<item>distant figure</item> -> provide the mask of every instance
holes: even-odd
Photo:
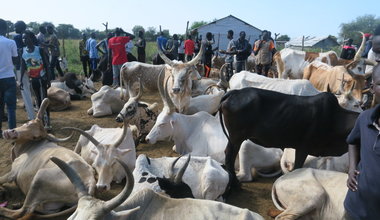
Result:
[[[156,40],[157,45],[158,49],[162,51],[164,54],[166,51],[167,39],[163,34],[163,32],[160,32],[160,33]],[[153,64],[163,64],[165,63],[159,54],[156,54],[155,58],[154,56],[154,60]]]
[[[146,41],[144,37],[144,32],[143,30],[139,30],[138,33],[138,39],[136,43],[138,58],[137,57],[138,62],[146,63],[146,55],[145,51],[146,45]]]
[[[372,39],[372,47],[369,52],[368,55],[368,59],[371,60],[378,62],[380,62],[380,24],[375,30]],[[366,65],[366,73],[372,73],[373,71],[373,66],[371,65]]]
[[[245,64],[246,66],[246,61],[251,52],[250,49],[248,41],[245,39],[246,35],[247,34],[243,31],[241,31],[239,35],[239,39],[235,42],[236,50],[236,71],[237,73],[241,71],[246,69]]]
[[[90,76],[92,75],[94,71],[97,67],[98,58],[99,58],[97,49],[96,48],[97,43],[96,39],[96,35],[93,31],[93,33],[91,33],[90,37],[86,42],[86,49],[89,53],[90,65]]]
[[[195,44],[193,40],[192,39],[191,35],[188,35],[188,39],[186,40],[184,44],[185,54],[185,61],[187,62],[191,60],[192,60],[194,54]]]
[[[231,77],[232,77],[233,73],[233,65],[234,59],[233,55],[236,54],[236,49],[235,42],[233,38],[234,31],[230,30],[227,32],[227,37],[229,40],[229,42],[226,50],[220,50],[219,52],[223,54],[226,54],[225,61],[225,62],[227,65],[227,73],[226,78],[228,82]]]
[[[184,44],[184,40],[182,36],[181,36],[179,40],[178,53],[178,60],[184,62],[185,62],[185,53]]]
[[[120,84],[120,70],[123,64],[128,61],[126,51],[125,49],[125,45],[129,42],[134,35],[131,34],[124,31],[124,30],[120,28],[116,28],[115,33],[115,37],[110,38],[108,42],[109,54],[108,52],[109,59],[109,63],[112,64],[113,76],[113,86],[119,86]],[[122,33],[126,34],[126,36],[121,36]]]
[[[44,53],[46,56],[48,62],[48,56],[49,52],[47,43],[46,42],[46,37],[47,31],[45,26],[41,25],[39,28],[39,32],[36,37],[37,37],[38,43],[38,47],[39,45],[40,49],[44,50]]]
[[[97,49],[102,55],[99,62],[97,70],[101,71],[102,77],[102,85],[107,85],[111,86],[113,83],[113,75],[111,67],[108,62],[109,62],[108,57],[108,40],[114,36],[114,33],[110,32],[111,33],[108,33],[106,38],[100,41],[96,46]]]
[[[346,40],[345,44],[342,49],[340,56],[340,58],[348,60],[350,60],[354,58],[356,51],[355,47],[352,46],[353,40],[351,39],[347,39],[349,40]]]
[[[8,129],[12,129],[16,127],[16,83],[14,71],[13,72],[15,62],[19,61],[18,56],[16,42],[5,37],[8,27],[7,22],[0,18],[0,109],[0,139],[2,136],[2,120],[4,117],[4,104],[8,105],[7,106],[8,118]]]
[[[55,79],[55,74],[54,69],[57,69],[58,73],[62,78],[64,75],[59,63],[59,61],[58,59],[60,55],[60,50],[59,48],[60,44],[56,35],[54,32],[54,28],[52,25],[48,25],[47,27],[47,31],[48,35],[46,38],[47,42],[47,46],[49,47],[50,57],[50,65],[49,67],[51,76],[50,79],[53,80]]]
[[[213,50],[212,46],[215,42],[214,36],[211,32],[207,32],[206,35],[206,39],[202,42],[204,46],[204,53],[202,57],[202,61],[205,69],[205,77],[209,77],[210,71],[211,73],[212,61],[212,57],[214,53],[214,51],[218,49],[219,48],[214,48]]]
[[[368,54],[370,50],[372,47],[372,39],[373,35],[369,33],[365,33],[364,35],[366,39],[365,48],[365,49],[362,54],[361,57],[366,58],[368,57]]]
[[[131,37],[131,40],[125,45],[126,49],[127,56],[128,62],[137,61],[136,57],[132,54],[132,52],[134,45],[132,40],[135,39]]]
[[[15,26],[15,30],[16,34],[14,37],[14,41],[16,42],[18,54],[18,59],[15,66],[16,68],[16,72],[17,80],[20,80],[21,76],[21,70],[20,72],[21,62],[22,49],[25,45],[22,39],[22,34],[25,32],[26,28],[26,24],[22,21],[17,21],[14,26]],[[28,117],[29,120],[33,120],[35,118],[35,114],[32,99],[31,90],[29,81],[26,77],[23,81],[24,89],[20,91],[25,105],[25,107]]]
[[[172,39],[169,39],[167,43],[166,50],[166,54],[169,59],[174,60],[178,60],[178,49],[179,45],[178,36],[177,34],[174,34]]]
[[[86,48],[87,37],[86,34],[83,33],[82,35],[82,39],[79,43],[79,48],[80,60],[82,64],[83,71],[85,76],[88,77],[88,70],[90,70],[90,64],[89,53]]]
[[[47,67],[44,52],[45,51],[36,46],[37,39],[34,34],[30,31],[26,31],[23,35],[23,39],[26,45],[23,49],[22,55],[21,70],[20,89],[23,89],[23,85],[22,81],[23,77],[28,78],[29,76],[36,99],[36,103],[39,109],[41,105],[44,98],[47,98],[47,91],[48,85],[50,81],[47,72]],[[49,108],[46,111],[46,118],[44,118],[44,125],[47,130],[51,130],[50,121],[50,113]],[[28,76],[24,76],[26,72]]]
[[[256,72],[261,75],[268,76],[268,74],[272,61],[272,52],[275,48],[273,41],[269,39],[269,34],[268,32],[264,32],[262,36],[262,40],[259,40],[255,42],[254,47],[254,53],[256,57],[255,64],[256,62]]]

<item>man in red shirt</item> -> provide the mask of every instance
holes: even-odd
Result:
[[[187,62],[189,61],[192,60],[194,52],[195,46],[195,44],[193,40],[192,39],[191,35],[189,35],[187,40],[185,41],[184,46],[186,58],[185,56],[186,63]]]
[[[109,64],[112,63],[113,75],[113,86],[119,86],[120,84],[120,70],[122,66],[125,62],[128,62],[125,46],[131,39],[135,36],[131,34],[123,31],[124,30],[120,28],[116,28],[115,33],[115,37],[110,38],[108,42],[109,53],[108,54]],[[120,35],[124,33],[127,36],[122,36]]]

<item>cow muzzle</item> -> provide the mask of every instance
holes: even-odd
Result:
[[[3,131],[2,135],[4,138],[4,139],[8,140],[13,139],[17,139],[18,137],[18,132],[14,129],[10,130],[7,130]]]
[[[115,118],[116,122],[121,123],[123,122],[123,118],[121,114],[120,114]]]
[[[105,184],[96,184],[96,187],[98,191],[103,192],[110,189],[110,186],[109,186]]]
[[[172,90],[174,94],[178,94],[180,92],[180,88],[173,88]]]

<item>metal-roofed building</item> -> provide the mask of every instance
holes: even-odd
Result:
[[[198,33],[198,35],[202,35],[202,39],[205,39],[206,33],[210,32],[214,35],[215,41],[215,45],[214,47],[218,46],[218,40],[219,42],[219,49],[226,49],[229,41],[227,38],[227,30],[234,30],[234,40],[238,40],[240,31],[246,31],[246,38],[252,46],[256,39],[258,39],[261,34],[262,30],[261,30],[242,20],[230,14],[229,16],[222,18],[204,25],[199,27],[195,29]]]
[[[332,48],[332,47],[339,46],[338,42],[334,38],[330,36],[324,37],[309,37],[309,36],[304,38],[304,48],[315,48],[319,49],[328,50]],[[298,37],[300,38],[295,38],[290,40],[289,42],[285,43],[285,47],[294,49],[298,49],[301,50],[302,48],[302,41],[303,37]]]

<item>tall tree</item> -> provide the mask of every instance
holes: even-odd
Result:
[[[290,39],[291,38],[287,35],[280,35],[277,39],[277,41],[289,41]]]
[[[357,31],[361,31],[365,33],[373,33],[373,32],[378,25],[380,25],[380,18],[376,18],[375,15],[363,15],[365,16],[360,16],[355,19],[354,21],[346,23],[343,23],[340,25],[341,29],[339,35],[342,39],[346,39],[350,38],[354,40],[354,44],[360,44],[361,40],[361,35],[357,33],[359,32]]]
[[[59,24],[56,29],[57,29],[57,34],[58,38],[79,38],[80,36],[80,31],[73,26],[74,25],[68,24]]]
[[[145,28],[144,30],[143,26],[139,25],[135,25],[132,29],[133,34],[136,36],[138,36],[138,32],[141,30],[143,30],[145,33]]]
[[[155,37],[157,32],[155,27],[148,27],[145,33],[145,37],[147,41],[155,41]]]
[[[206,24],[208,24],[208,22],[204,21],[195,21],[191,24],[190,29],[190,30],[195,29]]]
[[[40,24],[37,22],[29,22],[27,25],[28,29],[31,29],[32,32],[36,34],[39,32],[39,28],[41,24]]]

